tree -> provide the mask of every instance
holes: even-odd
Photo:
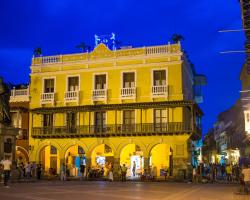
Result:
[[[82,50],[82,52],[89,52],[91,48],[88,44],[87,46],[84,42],[82,42],[75,47],[78,48]]]
[[[38,47],[34,49],[33,54],[35,57],[38,57],[42,55],[42,51],[41,47]]]
[[[177,43],[185,39],[184,38],[181,34],[174,34],[171,36],[171,40],[173,43]]]

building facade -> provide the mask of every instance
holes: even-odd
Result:
[[[201,120],[202,112],[194,100],[195,96],[194,92],[195,82],[199,77],[187,60],[180,44],[115,50],[111,50],[101,43],[92,52],[84,53],[33,58],[31,68],[30,99],[30,135],[29,139],[30,149],[30,161],[41,162],[46,171],[59,173],[61,164],[65,162],[71,176],[78,176],[80,163],[84,163],[88,169],[104,168],[105,174],[112,164],[114,171],[114,175],[118,176],[119,166],[125,164],[128,168],[128,176],[137,176],[145,170],[154,171],[155,175],[160,176],[162,170],[167,168],[173,176],[183,171],[187,171],[192,159],[191,141],[201,138]],[[132,174],[135,166],[136,175]]]
[[[29,86],[27,85],[16,85],[16,86],[12,88],[11,92],[10,101],[9,101],[12,126],[18,129],[18,134],[16,138],[16,156],[15,156],[17,163],[27,163],[29,160],[29,98]]]
[[[240,76],[240,79],[242,83],[242,87],[241,96],[243,111],[244,113],[245,131],[246,136],[243,142],[243,144],[245,147],[244,157],[248,157],[250,163],[250,14],[249,16],[250,10],[250,2],[247,0],[240,0],[241,9],[243,26],[246,38],[245,44],[246,58],[245,63],[242,68]]]

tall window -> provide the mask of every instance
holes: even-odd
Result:
[[[123,73],[123,88],[134,88],[135,86],[135,73],[133,72],[129,72],[127,73]]]
[[[133,131],[135,127],[135,111],[133,110],[124,110],[123,113],[123,131]]]
[[[103,75],[96,75],[95,78],[95,89],[106,89],[106,75],[105,74]]]
[[[102,111],[98,112],[95,112],[95,131],[98,132],[105,132],[106,122],[106,112]]]
[[[153,77],[154,81],[153,82],[154,86],[159,86],[166,85],[166,71],[164,70],[157,70],[153,71]]]
[[[167,114],[165,109],[155,109],[154,112],[154,123],[155,131],[162,131],[166,130]]]
[[[43,127],[52,127],[53,125],[53,114],[44,114],[43,117]]]
[[[54,79],[45,79],[44,82],[44,93],[54,93]]]
[[[77,117],[76,113],[72,112],[73,113],[67,113],[66,116],[66,124],[68,131],[68,132],[72,133],[75,133],[76,132],[77,124]]]
[[[68,80],[68,91],[78,91],[79,89],[79,77],[78,76],[76,77],[69,77]]]

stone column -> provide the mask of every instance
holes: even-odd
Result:
[[[91,168],[91,157],[89,156],[87,157],[86,155],[86,170],[85,168],[86,174],[86,178],[88,178],[89,169]]]
[[[114,158],[113,169],[113,173],[114,179],[115,181],[119,181],[120,179],[120,172],[119,174],[120,168],[120,158]]]

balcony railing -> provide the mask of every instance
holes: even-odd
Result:
[[[135,87],[131,88],[133,87],[129,88],[122,88],[121,91],[121,97],[124,98],[135,98],[136,96],[136,88]]]
[[[152,89],[152,95],[155,96],[166,96],[168,91],[167,90],[167,86],[165,85],[162,85],[158,86],[153,86]]]
[[[29,87],[25,89],[15,89],[15,86],[11,91],[10,101],[29,101]]]
[[[50,138],[50,137],[54,138],[77,137],[98,137],[121,136],[131,136],[154,135],[162,135],[184,133],[192,133],[196,131],[196,127],[193,131],[190,124],[179,122],[168,122],[170,123],[158,124],[151,123],[133,124],[128,125],[120,124],[109,124],[102,126],[88,125],[84,125],[78,126],[73,129],[65,126],[55,127],[34,127],[32,130],[32,137],[37,138]]]
[[[106,100],[107,98],[107,89],[97,89],[93,90],[93,97],[92,95],[93,100]]]
[[[54,104],[54,93],[42,93],[41,96],[41,104],[51,103]]]
[[[65,102],[72,102],[73,101],[78,102],[79,100],[79,91],[69,91],[65,93],[65,97],[64,98]]]

